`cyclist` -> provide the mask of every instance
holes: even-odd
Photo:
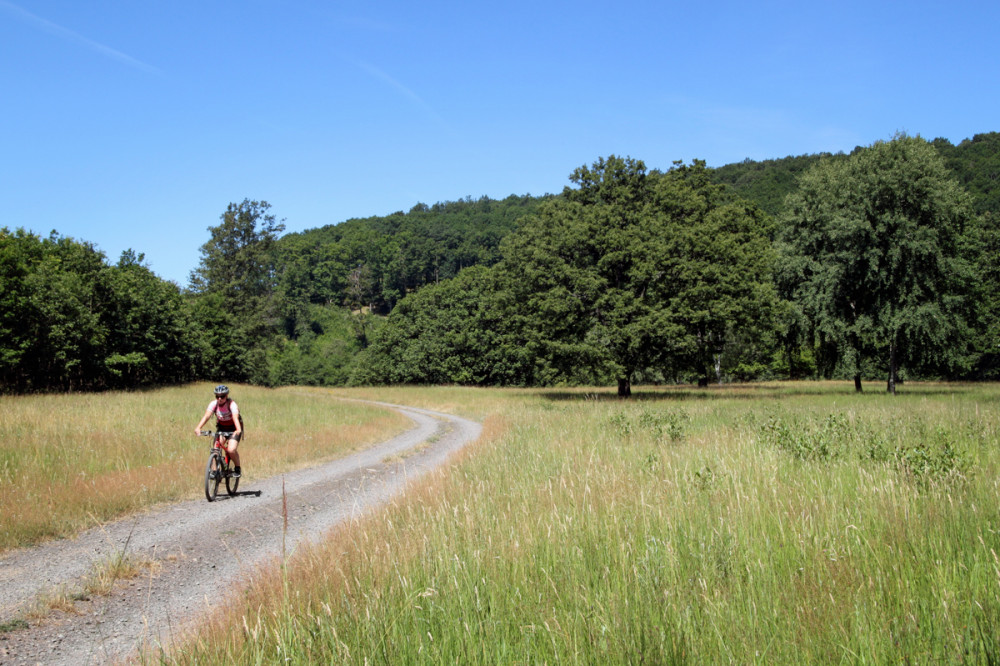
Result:
[[[228,434],[226,449],[235,466],[234,476],[238,478],[241,476],[240,458],[237,450],[238,444],[242,436],[242,422],[236,402],[229,398],[229,388],[224,385],[220,385],[215,388],[215,400],[209,403],[205,413],[195,428],[195,433],[200,436],[202,428],[209,419],[214,414],[216,418],[217,431]]]

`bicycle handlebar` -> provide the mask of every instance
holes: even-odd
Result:
[[[208,430],[208,431],[202,430],[204,431],[200,431],[199,436],[213,436],[213,437],[224,434],[226,435],[230,435],[234,434],[234,431],[226,430],[212,431]]]

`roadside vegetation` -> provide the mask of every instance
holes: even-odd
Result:
[[[179,387],[139,392],[11,396],[0,396],[0,551],[70,534],[158,503],[200,496],[210,438],[194,437],[193,429],[212,397],[212,385],[199,383]],[[316,389],[270,389],[234,385],[232,395],[244,412],[246,436],[240,447],[245,456],[244,473],[248,482],[343,454],[403,431],[409,423],[405,418],[382,408],[330,399],[328,394]]]
[[[630,400],[617,400],[613,390],[417,389],[344,390],[337,393],[423,406],[485,420],[483,438],[389,506],[332,534],[322,546],[301,550],[230,604],[228,612],[175,652],[146,656],[173,664],[258,663],[722,663],[897,662],[996,663],[1000,656],[1000,511],[997,503],[1000,385],[905,384],[896,395],[855,393],[850,382],[637,389]]]

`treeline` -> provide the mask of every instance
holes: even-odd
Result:
[[[229,205],[201,250],[201,260],[185,289],[156,277],[144,263],[144,256],[129,249],[114,265],[90,243],[57,235],[44,239],[20,229],[0,228],[0,391],[17,392],[44,390],[91,390],[166,384],[202,377],[266,384],[343,384],[350,381],[357,354],[368,345],[368,337],[404,295],[452,277],[467,266],[495,264],[499,259],[499,241],[516,227],[517,219],[536,210],[546,197],[513,196],[501,201],[485,198],[415,206],[407,213],[353,220],[301,233],[281,235],[285,227],[273,217],[268,203],[247,200]]]
[[[1000,372],[997,353],[1000,280],[996,223],[1000,135],[993,132],[958,144],[903,136],[843,155],[812,155],[709,169],[701,161],[651,171],[639,160],[610,156],[576,170],[560,196],[463,199],[286,235],[265,201],[230,203],[202,249],[201,261],[185,289],[156,277],[131,250],[112,265],[88,243],[56,236],[44,240],[21,230],[0,229],[0,379],[4,391],[103,389],[172,383],[197,378],[265,384],[455,383],[489,385],[616,384],[625,396],[634,382],[707,382],[818,376],[888,379],[890,387],[906,377],[996,378]]]
[[[852,376],[859,391],[864,379],[881,378],[891,392],[907,377],[987,378],[997,376],[997,230],[990,210],[981,214],[935,145],[906,135],[840,156],[819,157],[800,174],[774,217],[715,181],[715,173],[697,161],[662,172],[648,171],[642,162],[613,156],[577,170],[561,196],[548,202],[501,243],[502,260],[493,267],[459,275],[453,284],[429,286],[400,303],[365,353],[357,378],[370,383],[617,383],[621,395],[629,395],[631,382],[708,382],[806,376]],[[777,184],[783,177],[762,179]]]
[[[116,265],[108,265],[103,254],[89,244],[53,235],[45,240],[22,230],[0,229],[0,381],[5,391],[106,389],[190,380],[201,373],[204,353],[180,288],[157,277],[142,264],[142,256],[126,251]]]

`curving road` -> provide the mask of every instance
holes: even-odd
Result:
[[[103,664],[127,657],[143,646],[154,649],[167,645],[204,612],[218,605],[223,590],[238,590],[239,582],[262,564],[281,557],[283,537],[282,482],[287,496],[288,530],[283,539],[288,553],[302,542],[316,540],[335,525],[372,509],[403,489],[406,482],[444,463],[450,454],[480,437],[481,424],[447,414],[384,403],[369,403],[389,407],[409,417],[415,426],[397,437],[340,460],[241,486],[237,496],[230,499],[222,488],[217,501],[209,506],[203,499],[182,503],[90,530],[76,537],[0,556],[0,624],[20,618],[38,594],[63,586],[72,590],[96,563],[107,561],[124,550],[159,562],[158,572],[118,584],[110,595],[77,602],[74,613],[53,612],[48,618],[13,631],[0,632],[0,664]]]

